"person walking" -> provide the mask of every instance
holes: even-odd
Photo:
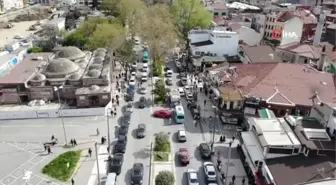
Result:
[[[73,147],[74,145],[73,138],[72,140],[71,138],[70,143]]]
[[[93,156],[92,155],[92,151],[90,147],[88,151],[89,157]]]
[[[117,106],[119,106],[119,100],[117,98],[116,104],[117,102]],[[115,112],[115,114],[116,114],[116,113]]]
[[[234,142],[235,138],[235,136],[233,136],[232,139],[232,144]]]
[[[48,154],[51,154],[52,153],[51,150],[50,146],[47,147]]]
[[[207,101],[205,99],[204,102],[204,107],[206,105]]]
[[[77,146],[77,141],[74,139],[73,138],[74,146]]]
[[[97,136],[100,135],[100,132],[98,128],[97,127],[96,132]]]
[[[48,148],[46,144],[44,144],[44,148],[45,150],[43,151],[47,151],[47,147]]]
[[[223,141],[221,142],[225,143],[226,142],[226,138],[224,134],[223,137]]]
[[[73,178],[71,180],[71,184],[74,185],[75,185],[75,182]]]
[[[55,136],[53,134],[51,137],[52,142],[55,138]]]
[[[243,177],[242,181],[242,185],[245,185],[245,177]]]
[[[234,174],[232,177],[232,182],[234,185],[236,177]]]

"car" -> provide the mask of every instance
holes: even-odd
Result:
[[[180,62],[176,62],[176,66],[177,68],[181,68],[182,66]]]
[[[163,109],[161,110],[154,111],[153,115],[155,116],[153,117],[162,118],[171,118],[171,112],[169,110]]]
[[[146,98],[142,96],[141,96],[139,100],[139,108],[145,108],[146,106]]]
[[[180,95],[180,97],[184,97],[185,95],[183,88],[178,88],[178,91]]]
[[[187,91],[186,96],[187,101],[192,101],[194,97],[192,92],[188,92]]]
[[[148,72],[148,64],[146,63],[144,63],[142,69],[143,72]]]
[[[197,118],[201,116],[200,110],[198,106],[196,107],[191,107],[191,109],[190,110],[193,118]]]
[[[126,107],[126,111],[129,112],[133,112],[134,109],[133,104],[134,103],[130,102],[128,103],[127,103]]]
[[[135,163],[133,166],[131,177],[131,184],[134,185],[142,185],[143,183],[143,174],[144,168],[142,163]]]
[[[215,165],[211,162],[204,162],[203,165],[203,167],[205,175],[206,180],[209,182],[217,181],[216,170],[216,169]]]
[[[177,131],[177,140],[180,142],[186,142],[187,140],[186,131],[182,129],[181,129]]]
[[[136,75],[136,71],[132,71],[131,74],[131,78],[134,78],[135,80]]]
[[[173,82],[171,78],[167,78],[166,81],[166,85],[170,85],[169,86],[173,85]]]
[[[141,75],[141,80],[142,82],[146,82],[148,78],[148,76],[147,72],[143,72]]]
[[[207,159],[211,158],[211,151],[210,146],[206,143],[200,143],[199,148],[200,153],[203,159]]]
[[[132,75],[129,81],[129,85],[134,87],[136,84],[136,79],[134,78],[132,78]]]
[[[181,87],[182,86],[187,86],[188,84],[188,79],[186,77],[182,77],[180,80]]]
[[[179,75],[180,78],[187,78],[187,73],[183,72],[182,71]]]
[[[189,153],[187,148],[180,148],[178,153],[181,165],[188,165],[190,161]]]
[[[192,169],[188,169],[187,174],[188,185],[199,185],[198,175],[196,170]]]
[[[121,172],[121,170],[124,159],[124,155],[121,153],[115,153],[113,157],[110,161],[109,170],[110,173],[116,173],[118,176]]]
[[[126,149],[126,144],[122,143],[118,143],[114,145],[113,153],[116,154],[116,153],[120,153],[124,154]]]
[[[135,62],[133,62],[131,66],[134,70],[135,69],[137,68],[137,63]]]
[[[127,135],[119,135],[117,141],[117,143],[126,144],[127,144]]]
[[[172,70],[167,66],[165,66],[164,69],[165,72],[169,71],[167,70]]]
[[[144,138],[146,134],[145,135],[146,131],[146,125],[144,124],[139,124],[137,130],[137,137],[140,138]]]
[[[17,39],[23,39],[23,37],[19,35],[16,35],[12,38]]]
[[[123,123],[124,123],[128,125],[130,123],[131,117],[132,114],[129,112],[124,112],[123,119],[122,118]]]
[[[146,94],[147,92],[147,91],[146,87],[142,86],[141,88],[140,86],[139,93],[142,94]]]
[[[128,131],[128,126],[127,125],[123,125],[119,128],[118,132],[119,134],[117,135],[127,135]]]
[[[184,86],[184,92],[187,93],[192,91],[192,87],[187,85],[188,86]]]

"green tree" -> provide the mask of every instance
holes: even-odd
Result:
[[[166,5],[159,4],[148,7],[146,12],[146,16],[142,18],[146,20],[141,20],[141,30],[138,34],[147,42],[151,56],[154,62],[161,61],[166,53],[177,44],[178,33],[176,28],[173,22],[171,14],[169,12],[169,7]]]
[[[43,52],[43,48],[35,46],[36,47],[29,48],[27,51],[27,53],[36,53]]]
[[[100,17],[90,17],[82,23],[80,27],[76,30],[76,32],[82,35],[86,38],[89,38],[96,30],[98,25],[108,23],[110,22],[109,19]]]
[[[165,87],[164,81],[160,79],[160,80],[155,83],[155,86],[153,90],[153,94],[155,95],[155,101],[157,102],[161,102],[161,103],[165,101],[167,96],[168,91],[167,90]]]
[[[134,61],[135,57],[135,52],[133,50],[134,46],[134,42],[131,40],[125,40],[121,46],[122,47],[120,47],[116,49],[116,53],[120,60],[122,61],[121,64],[125,69],[126,67],[126,66]]]
[[[175,181],[174,174],[172,172],[168,171],[161,171],[155,178],[155,185],[174,185]]]
[[[65,38],[63,42],[63,45],[68,46],[74,46],[80,48],[82,51],[87,43],[88,39],[83,36],[83,35],[78,32],[73,32],[75,33],[72,33]]]
[[[119,13],[117,9],[119,2],[118,0],[103,0],[101,7],[101,10],[103,10],[104,14],[110,16],[117,16],[115,17],[119,16]]]
[[[174,22],[182,34],[184,40],[188,42],[188,32],[193,29],[196,28],[208,28],[211,24],[212,16],[210,12],[204,8],[203,4],[201,4],[199,0],[175,0],[174,2],[174,6],[172,6],[171,11],[171,12],[173,16]]]
[[[170,145],[169,136],[166,134],[162,132],[155,134],[155,144],[154,151],[159,152],[170,152]]]
[[[109,23],[104,22],[96,25],[96,29],[92,32],[88,40],[88,42],[86,46],[88,49],[105,48],[110,48],[108,49],[114,50],[121,47],[122,46],[124,41],[125,41],[125,34],[124,29],[121,25],[114,23],[111,24]]]

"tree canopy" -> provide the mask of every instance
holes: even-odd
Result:
[[[174,2],[174,6],[171,8],[171,12],[174,18],[174,22],[179,29],[179,30],[183,35],[184,39],[186,39],[188,35],[188,33],[191,29],[199,27],[200,28],[208,28],[211,24],[211,22],[212,16],[210,12],[204,8],[203,4],[201,4],[199,0],[176,0]]]
[[[173,173],[169,171],[162,171],[156,176],[155,181],[155,185],[174,185],[175,181],[175,179]]]

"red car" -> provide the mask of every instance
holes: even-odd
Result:
[[[189,153],[187,149],[185,148],[180,148],[179,151],[179,157],[181,165],[188,165],[189,163],[190,158],[189,157]]]
[[[154,112],[154,116],[160,118],[170,118],[171,116],[171,112],[168,110],[162,109],[164,110],[159,110]]]

